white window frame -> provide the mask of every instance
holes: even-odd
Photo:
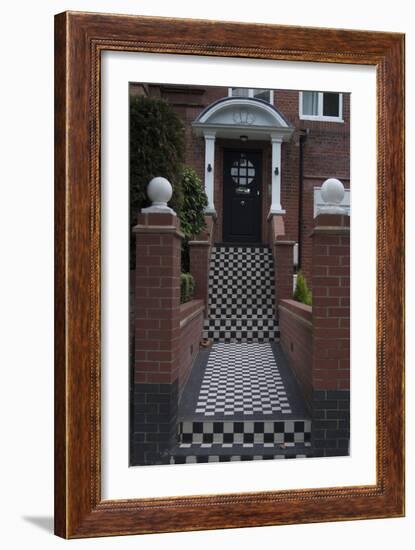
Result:
[[[329,116],[323,115],[323,94],[331,92],[318,92],[318,115],[309,115],[303,113],[303,93],[301,90],[299,93],[299,118],[303,120],[326,121],[344,123],[343,114],[343,93],[333,92],[339,94],[339,116]]]
[[[233,96],[232,91],[233,88],[244,88],[242,87],[234,86],[228,88],[228,96],[231,97],[242,97],[240,96]],[[270,102],[269,102],[272,106],[274,103],[274,90],[270,89],[269,88],[270,94]],[[252,88],[248,88],[248,97],[250,98],[254,98],[254,89]]]

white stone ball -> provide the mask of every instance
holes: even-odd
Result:
[[[166,178],[162,177],[154,177],[149,183],[147,187],[147,194],[150,200],[154,203],[158,203],[165,204],[171,199],[173,191],[170,182]]]
[[[325,203],[335,205],[339,205],[342,201],[345,195],[345,190],[342,182],[337,179],[333,178],[329,178],[322,184],[321,191],[321,196]]]

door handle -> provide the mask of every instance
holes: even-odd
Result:
[[[257,196],[260,196],[260,190],[257,190]]]
[[[245,201],[241,201],[240,204],[242,206],[246,205],[245,204]]]

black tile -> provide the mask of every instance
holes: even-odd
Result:
[[[213,433],[218,434],[219,434],[223,433],[224,429],[224,423],[222,422],[214,422],[213,425]]]
[[[264,431],[264,422],[254,422],[254,433],[263,433]]]
[[[203,433],[203,423],[201,422],[194,422],[192,427],[193,433],[199,433],[197,434]]]
[[[223,438],[224,443],[228,443],[227,444],[233,443],[234,437],[233,433],[224,433]]]
[[[234,433],[243,433],[244,431],[244,426],[243,422],[234,422]]]

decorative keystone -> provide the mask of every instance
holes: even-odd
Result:
[[[167,213],[176,215],[173,209],[170,208],[167,204],[170,199],[171,199],[173,191],[170,183],[165,177],[154,177],[148,184],[146,191],[148,198],[152,201],[152,205],[149,207],[141,209],[141,213]]]
[[[325,204],[326,205],[318,207],[317,214],[348,214],[347,209],[340,206],[345,196],[345,190],[341,181],[334,178],[329,178],[322,184],[321,191],[321,197]]]

